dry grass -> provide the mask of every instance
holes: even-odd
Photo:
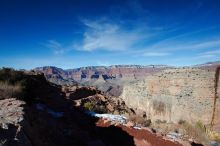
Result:
[[[208,136],[211,140],[220,141],[220,133],[216,132],[217,131],[213,131],[209,129],[206,131],[206,132]]]
[[[201,121],[196,122],[194,125],[193,125],[186,122],[182,124],[180,128],[182,128],[184,132],[184,135],[188,135],[189,137],[194,139],[198,142],[201,143],[206,146],[207,145],[209,145],[209,138],[206,132],[207,130],[206,128]]]
[[[13,98],[15,98],[21,95],[22,91],[22,86],[19,84],[11,85],[7,82],[0,82],[0,99]]]
[[[141,116],[137,115],[133,115],[129,117],[129,121],[131,121],[135,123],[140,124],[143,126],[148,127],[151,125],[151,120],[149,119],[147,119]]]
[[[206,146],[210,145],[209,144],[210,139],[208,134],[207,133],[207,129],[201,121],[199,121],[193,124],[188,123],[187,121],[181,120],[177,123],[179,124],[168,123],[164,123],[154,122],[152,126],[153,127],[156,129],[159,129],[162,134],[165,135],[170,132],[173,131],[174,133],[174,131],[179,133],[182,134],[182,138],[185,140],[187,140],[191,138],[197,142],[202,144]],[[213,138],[214,137],[218,136],[216,134],[212,134]]]

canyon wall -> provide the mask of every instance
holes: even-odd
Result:
[[[126,104],[132,108],[139,109],[145,111],[148,117],[149,118],[154,121],[158,120],[177,123],[181,120],[185,120],[191,123],[194,123],[200,121],[204,124],[207,125],[211,124],[212,116],[214,111],[214,129],[220,131],[220,99],[216,98],[215,113],[214,110],[214,100],[215,92],[214,88],[215,84],[215,71],[196,68],[180,68],[178,69],[167,69],[152,75],[146,77],[145,79],[129,85],[124,85],[122,93],[120,97],[125,100]],[[220,93],[220,87],[218,86],[217,92],[217,96],[219,97]]]
[[[73,69],[64,70],[59,68],[53,67],[47,66],[49,67],[43,67],[35,68],[34,71],[44,73],[46,77],[50,78],[53,76],[56,78],[61,77],[65,79],[72,79],[78,82],[87,81],[98,79],[108,80],[109,79],[126,79],[124,80],[131,79],[138,79],[148,75],[151,74],[155,73],[167,68],[171,68],[171,67],[164,65],[150,65],[146,66],[136,65],[116,65],[112,66],[107,66],[109,67],[103,66],[96,66],[84,67]]]

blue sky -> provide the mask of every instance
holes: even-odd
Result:
[[[0,0],[0,67],[6,66],[21,69],[29,69],[41,66],[55,66],[63,68],[73,68],[85,66],[115,65],[118,64],[137,64],[141,65],[156,64],[163,64],[180,66],[197,64],[212,61],[220,61],[220,1],[216,0],[137,0],[71,0]]]

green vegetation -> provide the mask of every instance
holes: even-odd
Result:
[[[204,132],[206,131],[206,127],[204,125],[201,121],[197,121],[195,125],[195,127]]]
[[[90,102],[85,102],[87,103],[83,103],[85,104],[83,105],[86,110],[88,110],[92,111],[93,110],[93,106],[95,106]]]
[[[220,141],[220,133],[217,132],[209,129],[207,129],[206,132],[208,136],[211,140],[218,141]]]
[[[83,106],[86,110],[93,111],[97,113],[103,114],[101,113],[107,113],[108,112],[105,106],[106,105],[102,105],[98,104],[94,101],[86,101],[83,105]]]

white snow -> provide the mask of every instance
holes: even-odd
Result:
[[[89,114],[91,116],[101,118],[107,119],[111,121],[115,121],[124,124],[122,123],[126,123],[127,118],[123,116],[119,115],[105,114],[98,114],[94,112],[87,112],[87,114]]]
[[[137,126],[135,126],[132,128],[139,130],[141,130],[141,127]]]
[[[179,138],[180,138],[181,134],[179,133],[173,132],[169,132],[167,135],[168,138],[175,140]]]

